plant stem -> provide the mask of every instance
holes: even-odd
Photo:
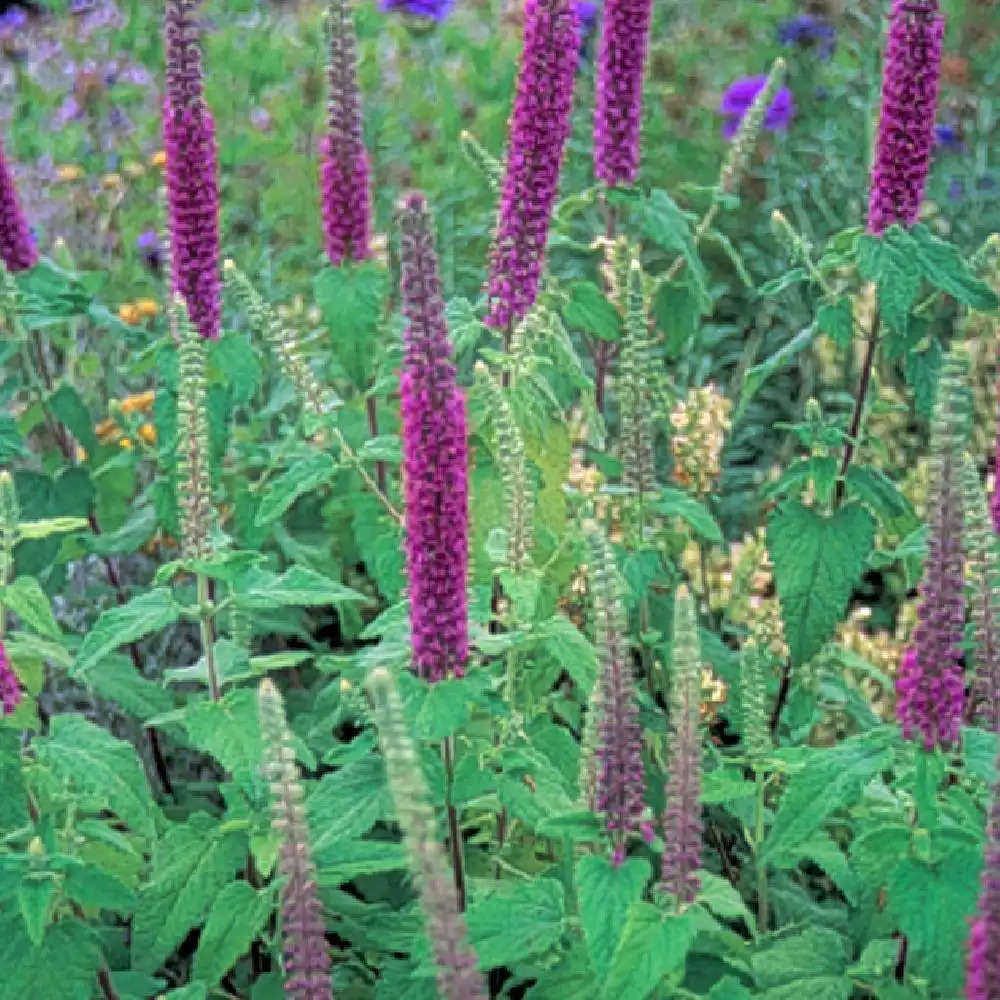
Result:
[[[366,399],[366,412],[370,434],[373,438],[379,435],[377,408],[377,401],[374,395],[368,395]],[[378,487],[382,494],[387,494],[387,471],[385,462],[381,460],[376,460],[376,478]]]
[[[339,428],[332,428],[333,434],[344,457],[356,470],[364,483],[393,519],[399,524],[403,524],[403,516],[395,507],[385,493],[367,471],[359,458],[347,442]]]
[[[719,202],[716,197],[700,220],[692,236],[692,244],[695,249],[714,221],[719,211]],[[665,284],[675,279],[686,264],[686,257],[679,254],[670,267],[658,281],[658,285]]]
[[[208,577],[200,572],[197,576],[197,600],[201,640],[205,660],[211,700],[215,702],[220,700],[221,694],[214,657],[214,630],[213,619],[214,609],[212,605]]]
[[[767,868],[761,861],[760,855],[765,835],[765,803],[766,777],[762,771],[756,771],[756,791],[754,847],[756,866],[758,906],[758,933],[766,933],[769,922],[769,910]]]
[[[447,737],[442,744],[442,757],[444,766],[446,787],[445,791],[450,850],[457,898],[460,911],[464,911],[466,907],[466,883],[462,833],[457,809],[453,800],[454,778],[454,737]]]

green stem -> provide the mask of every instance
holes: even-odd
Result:
[[[756,771],[756,791],[754,847],[757,873],[758,921],[758,933],[766,933],[769,922],[769,908],[767,874],[767,866],[761,862],[761,851],[765,835],[765,803],[766,777],[762,771]]]
[[[213,622],[214,608],[211,601],[208,577],[200,572],[197,576],[197,602],[200,627],[201,642],[205,659],[211,700],[215,702],[220,700],[221,694],[214,656],[214,626]]]
[[[446,797],[446,809],[449,833],[449,844],[454,878],[459,909],[464,911],[466,907],[466,884],[463,842],[458,812],[454,802],[454,737],[447,737],[442,744],[442,757],[445,773]]]

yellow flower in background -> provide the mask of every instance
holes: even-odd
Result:
[[[123,168],[126,175],[131,179],[135,180],[144,176],[146,169],[142,164],[131,160],[130,162],[126,163]]]
[[[128,325],[137,325],[140,321],[141,315],[137,306],[133,303],[124,303],[119,307],[118,314],[119,318]]]
[[[117,173],[107,173],[101,179],[101,187],[107,190],[114,190],[123,186],[123,179],[121,175]]]
[[[157,436],[155,426],[149,423],[144,423],[139,427],[138,434],[145,444],[152,446],[157,443]]]
[[[167,159],[165,151],[159,151],[154,153],[150,159],[150,165],[157,168],[163,168],[166,164]]]
[[[156,301],[150,298],[143,298],[135,300],[134,304],[143,318],[155,318],[159,312],[159,307]]]
[[[148,413],[151,409],[155,400],[155,391],[149,391],[130,395],[119,401],[117,407],[119,411],[126,414],[137,413]]]
[[[74,165],[64,165],[57,168],[56,174],[59,181],[68,183],[80,180],[84,175],[84,171],[80,166]]]

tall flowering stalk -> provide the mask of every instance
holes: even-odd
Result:
[[[427,930],[437,970],[438,987],[444,1000],[487,1000],[483,982],[477,970],[477,958],[467,939],[468,935],[449,868],[437,837],[433,812],[418,753],[406,726],[403,706],[393,675],[385,668],[376,668],[369,676],[367,682],[384,759],[389,788],[393,798],[397,818],[403,833],[410,865],[427,923]]]
[[[934,145],[944,26],[938,0],[894,0],[884,61],[881,111],[871,181],[868,221],[869,232],[880,236],[892,223],[908,227],[916,222],[923,198]]]
[[[694,902],[700,885],[697,873],[701,866],[701,770],[700,695],[701,655],[694,601],[687,587],[682,585],[677,592],[675,601],[671,706],[670,757],[666,787],[666,807],[663,818],[664,848],[662,857],[661,886],[682,907]]]
[[[370,233],[369,160],[364,144],[362,108],[357,78],[356,40],[351,13],[351,0],[331,0],[326,19],[329,43],[327,132],[321,143],[321,202],[326,252],[332,263],[337,267],[346,259],[362,260],[371,257]]]
[[[465,401],[458,387],[441,294],[430,214],[423,196],[415,192],[404,199],[400,209],[403,312],[407,322],[404,334],[405,354],[400,385],[405,479],[405,528],[414,670],[424,678],[437,681],[452,672],[460,676],[468,659],[467,580],[468,548],[468,471]]]
[[[919,622],[914,632],[912,648],[904,655],[897,682],[898,712],[905,738],[921,740],[925,749],[957,743],[962,721],[964,698],[964,681],[962,664],[965,620],[965,591],[961,465],[969,417],[969,406],[967,385],[969,362],[966,354],[954,349],[947,356],[940,378],[931,433],[932,482],[928,500],[929,534],[918,608]]]
[[[630,264],[627,282],[627,305],[625,331],[622,346],[618,379],[621,408],[621,449],[623,485],[641,496],[655,488],[655,472],[653,442],[653,418],[648,380],[648,325],[642,281],[642,271],[638,259],[633,259]]]
[[[595,171],[597,178],[610,186],[635,183],[639,163],[644,74],[653,0],[605,0],[597,72],[595,119]]]
[[[330,973],[331,959],[311,848],[303,791],[281,696],[271,679],[264,679],[259,688],[259,711],[265,751],[264,774],[270,784],[272,799],[272,826],[281,839],[278,870],[284,881],[281,891],[282,911],[282,933],[285,971],[284,994],[287,1000],[331,1000],[333,994]]]
[[[973,647],[969,655],[972,666],[972,681],[967,715],[974,722],[1000,734],[1000,556],[985,494],[975,463],[966,454],[962,468],[962,486],[965,514],[965,533],[969,584],[968,588]]]
[[[197,0],[167,0],[164,24],[167,70],[166,93],[163,109],[163,131],[166,156],[166,183],[171,252],[172,291],[183,297],[194,325],[202,337],[216,339],[220,331],[219,206],[215,123],[204,98],[200,46],[191,14]]]
[[[493,250],[489,282],[490,306],[486,321],[496,329],[506,329],[525,316],[535,300],[545,256],[550,216],[557,194],[564,147],[569,134],[574,82],[579,50],[579,19],[574,0],[526,0],[524,11],[524,45],[508,145],[495,246]]]
[[[13,176],[8,163],[2,140],[0,140],[0,257],[8,270],[14,273],[32,268],[38,262],[38,252],[20,203]]]
[[[595,803],[597,812],[603,816],[613,842],[613,862],[617,865],[625,861],[626,841],[631,834],[640,833],[650,840],[653,831],[644,826],[642,818],[645,807],[645,778],[641,752],[641,731],[627,638],[627,625],[618,586],[618,574],[612,549],[605,535],[595,525],[590,528],[590,541],[594,557],[594,594],[595,628],[599,662],[599,687],[596,756],[597,766]]]
[[[996,1000],[1000,995],[1000,780],[993,785],[987,829],[987,838],[978,911],[970,932],[966,986],[966,1000]],[[1000,755],[995,763],[1000,771]]]

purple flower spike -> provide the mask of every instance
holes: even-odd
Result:
[[[550,216],[557,194],[564,147],[569,134],[574,82],[580,47],[579,20],[574,0],[526,0],[524,12],[524,45],[510,133],[495,246],[492,256],[489,283],[490,307],[485,321],[494,328],[505,329],[527,314],[535,300],[545,256]]]
[[[0,140],[0,255],[8,271],[17,272],[29,269],[37,263],[38,255],[36,245],[21,207],[13,177],[7,162],[2,140]]]
[[[977,917],[970,932],[966,987],[966,1000],[996,1000],[1000,995],[1000,781],[993,788],[988,824],[981,892]],[[996,763],[1000,769],[1000,757]]]
[[[5,716],[14,713],[22,698],[22,693],[19,681],[14,672],[5,648],[2,642],[0,642],[0,714]]]
[[[164,146],[167,158],[166,180],[172,263],[172,287],[186,302],[191,320],[203,338],[217,339],[220,327],[219,204],[216,145],[214,120],[204,100],[200,49],[191,16],[194,0],[167,0],[164,25],[167,57],[167,89],[163,112]]]
[[[461,676],[468,658],[467,572],[468,550],[468,471],[465,401],[458,387],[440,288],[430,214],[423,196],[412,192],[401,204],[401,252],[405,355],[400,386],[404,456],[406,546],[414,669],[419,676],[435,682],[452,673]]]
[[[371,256],[370,238],[369,162],[363,139],[363,123],[361,102],[357,79],[356,45],[349,0],[332,0],[327,17],[330,52],[329,66],[328,131],[321,143],[322,175],[321,179],[322,211],[327,256],[337,267],[346,259],[363,260]]]
[[[898,224],[908,227],[916,222],[924,194],[934,143],[944,25],[937,0],[894,0],[883,69],[882,105],[871,182],[868,222],[869,232],[880,236],[889,225]]]
[[[597,76],[595,128],[595,173],[599,179],[609,185],[631,184],[635,182],[639,162],[644,73],[653,0],[606,0],[604,12]]]
[[[725,91],[720,103],[720,112],[726,120],[723,126],[723,135],[730,140],[736,135],[742,120],[750,109],[756,97],[766,85],[767,79],[765,74],[737,79]],[[781,87],[776,93],[764,116],[763,127],[771,132],[786,130],[790,125],[795,113],[795,102],[790,90],[786,87]]]

